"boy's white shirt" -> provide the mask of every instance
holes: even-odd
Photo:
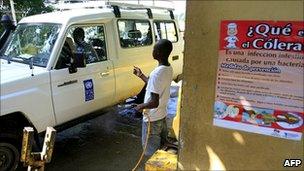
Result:
[[[146,89],[145,97],[144,102],[145,103],[149,101],[151,97],[151,92],[155,93],[159,95],[159,104],[157,108],[151,109],[146,109],[145,108],[144,113],[149,115],[150,119],[150,121],[156,121],[165,118],[167,114],[167,104],[169,99],[170,93],[170,87],[173,75],[173,70],[171,66],[167,66],[161,65],[157,67],[151,72],[151,73],[149,77]],[[148,121],[148,118],[144,115],[143,119],[144,123]]]

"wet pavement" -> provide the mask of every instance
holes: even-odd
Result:
[[[70,170],[77,171],[100,170],[131,170],[137,162],[142,152],[141,139],[141,124],[142,120],[141,118],[137,118],[132,115],[121,113],[129,106],[124,104],[120,104],[107,109],[107,112],[103,112],[97,117],[79,124],[75,126],[58,133],[56,136],[55,148],[53,154],[51,163],[46,165],[46,171],[61,171]],[[170,98],[168,108],[168,116],[167,121],[169,129],[172,122],[172,120],[176,112],[177,94],[180,85],[174,84],[171,87]],[[142,164],[140,168],[144,168]]]
[[[100,170],[131,170],[136,163],[141,153],[141,118],[131,118],[119,115],[118,112],[124,109],[123,107],[115,106],[106,113],[91,120],[84,122],[57,134],[56,142],[52,162],[46,166],[46,171],[57,170]]]

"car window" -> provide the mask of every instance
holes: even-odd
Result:
[[[47,23],[29,23],[25,24],[19,24],[14,32],[12,37],[9,41],[6,47],[2,49],[3,54],[0,54],[0,56],[13,61],[17,62],[26,63],[32,62],[34,66],[46,67],[53,49],[55,43],[57,39],[61,26],[57,24]]]
[[[177,42],[178,40],[178,35],[177,35],[175,23],[172,21],[155,21],[154,24],[155,36],[156,40],[165,39],[167,39],[171,41],[172,42]]]
[[[119,35],[121,47],[126,48],[137,47],[151,45],[152,43],[152,35],[151,28],[150,24],[148,20],[118,20],[118,25]]]
[[[58,61],[56,65],[56,69],[59,69],[68,67],[69,63],[71,57],[76,57],[79,55],[84,55],[86,62],[86,64],[89,64],[103,61],[107,60],[106,46],[105,39],[105,34],[104,27],[102,26],[93,26],[89,25],[91,26],[73,26],[68,29],[66,39],[60,54],[59,57]]]
[[[67,37],[61,50],[58,60],[56,64],[55,69],[59,69],[66,68],[69,66],[72,61],[73,57],[74,59],[73,49],[74,51],[73,46],[74,46],[73,43],[72,39],[69,37]]]

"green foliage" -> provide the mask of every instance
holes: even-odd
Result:
[[[47,7],[44,5],[43,0],[14,0],[16,15],[17,21],[20,21],[23,17],[32,15],[44,13],[53,11],[54,10],[50,7],[49,6]],[[3,9],[1,9],[0,14],[0,18],[3,14],[7,14],[11,15],[10,2],[9,0],[4,0],[3,3]],[[3,28],[1,25],[0,30],[0,35],[3,31]]]
[[[23,17],[26,16],[37,14],[48,12],[52,11],[52,9],[48,7],[45,7],[45,6],[42,0],[14,0],[15,4],[15,8],[17,12],[18,11],[22,13]],[[5,0],[8,1],[10,0]]]

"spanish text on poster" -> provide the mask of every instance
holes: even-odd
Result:
[[[278,137],[287,139],[300,140],[304,129],[303,120],[304,112],[303,87],[304,53],[304,21],[226,21],[221,21],[220,44],[216,88],[216,99],[214,107],[214,125],[227,128],[240,130]]]

